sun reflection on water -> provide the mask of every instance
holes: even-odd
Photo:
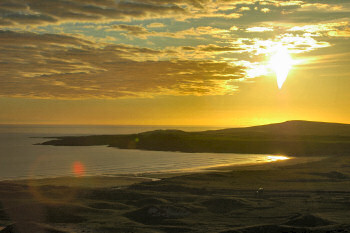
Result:
[[[267,162],[271,162],[280,161],[291,159],[290,158],[286,156],[280,155],[273,156],[271,155],[272,156],[267,156],[266,159]]]

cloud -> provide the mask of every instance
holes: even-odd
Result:
[[[328,42],[324,41],[318,41],[312,37],[305,35],[295,35],[290,33],[286,33],[278,36],[273,39],[269,39],[265,40],[254,38],[256,39],[247,40],[242,43],[241,47],[245,49],[246,52],[257,55],[266,54],[271,53],[272,49],[279,46],[283,46],[287,48],[292,53],[303,53],[326,47],[330,47],[332,45]]]
[[[254,0],[245,1],[229,0],[86,0],[88,1],[77,0],[1,0],[0,5],[0,27],[4,28],[54,24],[59,24],[67,22],[96,22],[127,21],[163,18],[171,18],[177,20],[182,20],[208,18],[237,19],[246,15],[255,14],[259,12],[268,15],[267,13],[277,12],[286,14],[298,11],[306,13],[314,11],[333,12],[349,12],[349,8],[348,3],[343,3],[337,0],[335,4],[322,1],[299,1],[295,0],[291,1],[279,0],[262,1]],[[162,26],[161,23],[154,22],[149,28]],[[259,20],[259,17],[255,17],[254,20]]]
[[[257,10],[267,13],[274,9],[279,8],[286,11],[293,10],[307,11],[311,7],[313,7],[325,9],[327,4],[315,3],[308,3],[301,1],[289,1],[277,0],[265,1],[251,0],[247,1],[227,0],[88,0],[86,1],[78,0],[1,0],[0,5],[0,27],[21,27],[31,25],[36,25],[59,24],[67,22],[97,22],[126,21],[163,18],[170,18],[183,21],[189,19],[212,18],[237,19],[249,12],[253,14]],[[163,26],[156,22],[147,28]],[[332,4],[332,9],[343,7],[340,4],[336,5]]]
[[[321,36],[342,37],[350,37],[350,25],[348,21],[343,21],[343,18],[342,21],[334,22],[328,22],[316,24],[310,24],[298,26],[294,26],[287,31],[293,31],[300,32],[300,31],[308,33],[314,33],[315,36]]]
[[[220,46],[212,44],[208,44],[210,45],[200,46],[199,47],[201,51],[212,52],[230,52],[239,50],[241,49],[227,46]]]
[[[162,23],[159,23],[155,22],[157,23],[152,23],[148,25],[147,24],[147,28],[161,28],[166,26]]]
[[[273,28],[271,27],[249,27],[251,28],[247,28],[246,31],[249,32],[262,32],[273,31]]]
[[[200,36],[205,35],[211,35],[216,36],[220,34],[226,33],[230,32],[227,30],[218,28],[214,28],[210,26],[204,26],[193,28],[193,27],[185,30],[174,32],[168,32],[150,31],[144,27],[143,27],[139,25],[132,25],[120,24],[118,25],[112,25],[111,28],[107,29],[107,31],[121,31],[126,32],[122,34],[129,37],[137,37],[141,39],[146,39],[151,36],[156,37],[182,38],[185,38],[190,36],[199,38],[200,40]]]
[[[236,26],[232,26],[231,28],[230,26],[230,31],[238,31],[240,29]]]
[[[267,13],[271,11],[269,8],[263,8],[262,7],[261,12]]]
[[[165,18],[172,18],[176,20],[196,19],[205,18],[214,18],[237,19],[248,13],[256,13],[256,10],[266,13],[274,11],[278,8],[285,11],[294,10],[306,10],[313,4],[302,1],[289,1],[277,0],[265,1],[251,0],[247,1],[227,0],[123,0],[87,0],[89,1],[75,0],[2,0],[0,3],[0,23],[3,27],[31,25],[58,24],[65,22],[97,22],[120,21],[126,21],[150,19]],[[332,5],[332,9],[336,6]]]
[[[328,36],[335,37],[350,37],[350,28],[348,27],[347,26],[346,30],[335,30],[328,32]]]
[[[335,4],[331,2],[329,3],[331,4],[323,3],[319,3],[315,2],[317,3],[308,3],[302,4],[300,9],[298,10],[301,11],[321,11],[325,12],[336,11],[340,11],[344,10],[342,5],[340,4]]]
[[[238,46],[237,47],[231,46],[221,46],[213,44],[208,44],[210,45],[199,45],[195,47],[193,46],[185,46],[181,47],[181,50],[185,52],[198,53],[200,54],[200,57],[207,56],[208,59],[212,54],[229,53],[233,52],[236,53],[242,52],[242,48]]]
[[[244,70],[238,66],[233,66],[225,62],[217,62],[206,60],[160,60],[152,59],[172,52],[165,50],[156,50],[128,45],[96,44],[90,41],[65,35],[39,34],[23,32],[0,31],[0,47],[1,51],[0,58],[2,69],[0,73],[0,96],[13,97],[40,98],[81,99],[92,98],[103,98],[148,97],[159,95],[217,95],[233,93],[236,89],[229,83],[233,80],[244,78]],[[216,49],[214,47],[206,49]]]
[[[176,51],[176,53],[172,55],[174,58],[182,60],[209,60],[225,62],[229,62],[233,60],[231,53],[232,54],[238,54],[246,51],[245,50],[239,46],[221,46],[213,44],[207,44],[209,45],[188,46],[172,47],[168,47],[168,49],[172,51]]]
[[[121,24],[119,25],[113,25],[111,28],[116,31],[123,31],[127,32],[127,35],[129,35],[137,37],[144,39],[145,39],[153,33],[150,32],[145,28],[141,26],[133,25],[129,25]]]
[[[29,25],[59,24],[65,22],[103,22],[116,20],[129,21],[137,19],[175,18],[178,20],[184,20],[190,18],[215,17],[236,18],[242,16],[236,12],[226,13],[219,12],[220,7],[232,6],[229,8],[234,9],[235,3],[230,1],[194,0],[101,0],[86,0],[88,1],[77,0],[1,0],[0,5],[0,26],[7,27],[17,27]]]
[[[214,95],[231,93],[235,91],[232,80],[242,80],[267,74],[261,58],[271,53],[271,48],[282,45],[288,48],[293,55],[306,53],[331,46],[346,37],[350,37],[348,18],[349,6],[341,1],[337,0],[333,4],[319,0],[288,1],[282,0],[259,1],[254,0],[67,0],[0,0],[0,25],[4,30],[0,32],[0,87],[0,96],[11,96],[41,98],[107,98],[150,97],[158,95]],[[157,20],[161,18],[171,18],[171,20]]]
[[[245,6],[240,8],[239,9],[240,12],[245,11],[250,11],[251,10],[250,7]]]
[[[145,1],[99,0],[89,0],[87,1],[77,0],[2,0],[0,4],[0,25],[14,25],[34,25],[56,23],[71,21],[71,22],[82,21],[95,21],[118,20],[127,20],[131,18],[145,19],[146,18],[156,18],[167,17],[186,13],[186,7],[178,5],[180,1],[149,1]],[[185,4],[193,7],[198,5],[197,1],[187,1]]]

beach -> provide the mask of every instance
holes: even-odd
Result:
[[[181,174],[146,174],[142,177],[73,177],[1,182],[1,224],[4,229],[0,232],[12,232],[10,228],[24,229],[28,232],[224,232],[350,232],[349,210],[350,202],[350,159],[346,156],[330,156],[317,159],[298,158],[284,161],[263,164],[228,167],[222,167],[201,172]]]

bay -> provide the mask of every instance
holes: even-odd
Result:
[[[34,144],[46,141],[44,137],[67,136],[76,135],[127,134],[136,133],[159,129],[178,129],[186,131],[195,131],[219,129],[221,127],[175,126],[73,126],[51,125],[47,126],[43,125],[0,125],[0,180],[38,178],[85,175],[87,176],[102,175],[136,175],[144,173],[161,172],[171,172],[198,171],[210,167],[263,162],[269,161],[268,155],[248,154],[216,153],[190,153],[174,152],[152,151],[130,150],[121,149],[104,146],[87,146],[79,147],[34,145]]]

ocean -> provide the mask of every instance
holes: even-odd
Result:
[[[269,161],[273,161],[273,158],[267,155],[249,154],[217,153],[193,153],[150,151],[118,149],[105,146],[85,146],[79,147],[39,145],[34,144],[43,142],[49,139],[43,137],[92,135],[107,134],[125,134],[136,133],[159,129],[180,129],[186,131],[196,131],[218,129],[220,127],[192,127],[188,126],[184,127],[175,126],[70,126],[52,125],[48,126],[42,125],[0,125],[0,180],[56,177],[65,176],[70,176],[119,175],[136,175],[145,173],[162,172],[170,172],[199,171],[211,167],[240,164],[257,163]]]

